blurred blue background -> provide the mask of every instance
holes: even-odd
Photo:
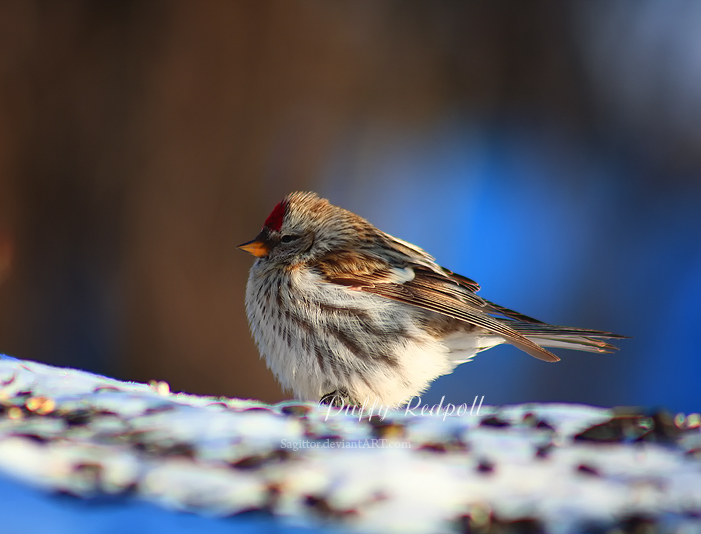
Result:
[[[605,405],[661,406],[687,412],[699,410],[701,284],[701,4],[692,1],[483,3],[202,1],[4,3],[0,11],[0,352],[133,380],[166,379],[174,390],[275,400],[286,398],[258,358],[245,321],[242,296],[251,259],[234,246],[253,237],[276,202],[289,191],[308,188],[363,216],[386,231],[429,250],[442,265],[479,281],[485,298],[548,322],[614,331],[629,336],[611,356],[557,350],[563,362],[549,366],[507,346],[493,349],[436,382],[424,401],[470,402],[478,394],[489,404],[535,401],[571,401]]]

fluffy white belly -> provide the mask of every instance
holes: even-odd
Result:
[[[396,405],[407,401],[413,396],[421,394],[435,378],[451,371],[456,365],[448,345],[430,335],[416,323],[416,309],[378,296],[323,282],[315,273],[299,269],[273,281],[264,275],[264,267],[256,264],[250,273],[246,295],[246,308],[252,331],[262,356],[285,390],[291,390],[296,398],[317,402],[322,396],[344,387],[355,401]],[[461,352],[462,361],[468,358]]]

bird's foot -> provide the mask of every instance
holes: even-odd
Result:
[[[329,405],[335,407],[354,406],[359,405],[357,401],[351,397],[349,392],[344,388],[340,388],[322,396],[319,403]]]

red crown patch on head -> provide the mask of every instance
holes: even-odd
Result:
[[[274,231],[280,231],[285,213],[286,209],[286,202],[282,201],[276,205],[271,213],[265,221],[264,226]]]

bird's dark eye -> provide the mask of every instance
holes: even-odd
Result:
[[[281,242],[284,243],[289,243],[293,241],[298,239],[301,236],[297,235],[291,235],[287,234],[289,235],[283,235],[281,238]]]

